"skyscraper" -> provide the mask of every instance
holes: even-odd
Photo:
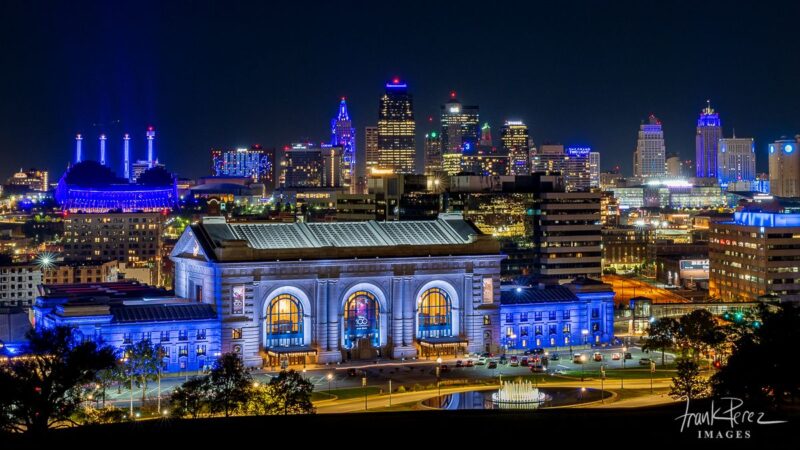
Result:
[[[589,153],[589,171],[590,187],[599,187],[600,173],[600,153],[593,151]]]
[[[255,182],[264,183],[270,190],[274,188],[275,153],[274,149],[265,150],[261,145],[253,145],[250,149],[244,148],[227,150],[217,149],[211,149],[211,165],[213,175],[221,176],[249,177]]]
[[[427,175],[432,175],[443,170],[442,161],[442,147],[441,136],[437,131],[432,131],[425,134],[424,153],[425,151],[425,162],[424,173]]]
[[[347,108],[346,99],[342,96],[339,106],[337,116],[331,120],[331,146],[342,148],[341,157],[342,157],[341,166],[342,171],[341,180],[342,185],[353,187],[356,183],[356,143],[355,130],[352,126],[352,122],[349,116]]]
[[[567,157],[562,144],[542,144],[535,155],[531,158],[532,172],[541,172],[549,174],[557,173],[562,175],[566,175],[566,165]]]
[[[648,123],[641,123],[638,134],[637,147],[634,156],[634,175],[643,179],[664,177],[665,173],[665,145],[663,131],[661,122],[655,116],[651,114],[648,119]]]
[[[587,191],[591,184],[591,177],[589,156],[591,152],[591,147],[568,147],[565,152],[564,165],[565,168],[564,173],[566,192]]]
[[[493,142],[491,133],[491,129],[488,123],[484,123],[481,128],[481,132],[479,145],[483,147],[493,147]]]
[[[440,117],[441,125],[441,130],[442,154],[461,154],[467,144],[472,146],[477,145],[480,137],[479,124],[479,111],[478,106],[468,106],[462,105],[456,97],[456,92],[451,92],[448,102],[441,106],[441,113]]]
[[[531,172],[529,158],[529,146],[528,127],[521,121],[512,121],[506,120],[501,130],[501,134],[502,152],[509,156],[509,175],[529,175]]]
[[[374,126],[367,126],[365,129],[365,150],[366,174],[369,174],[373,168],[377,168],[378,164],[378,127]]]
[[[721,185],[726,185],[733,182],[742,181],[754,181],[756,178],[756,159],[754,146],[754,142],[752,138],[737,138],[724,138],[719,140],[718,150],[718,154],[716,158],[718,166],[717,171],[718,178]]]
[[[798,142],[800,135],[795,140],[783,138],[774,142],[769,145],[769,169],[770,193],[776,196],[783,197],[800,197],[800,151],[798,148]]]
[[[675,154],[669,154],[666,158],[666,176],[673,178],[679,178],[683,176],[683,163],[681,160],[679,155]]]
[[[413,173],[415,169],[415,155],[416,151],[414,114],[413,109],[413,97],[408,91],[407,84],[398,78],[394,79],[385,85],[385,92],[379,102],[378,139],[378,162],[377,166],[381,169],[391,170],[396,173]]]
[[[702,110],[697,122],[696,147],[696,161],[695,168],[697,177],[717,178],[717,160],[719,140],[723,137],[722,134],[721,122],[718,114],[710,107],[710,99],[707,103],[707,107]]]

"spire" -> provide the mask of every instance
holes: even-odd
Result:
[[[340,102],[337,120],[341,121],[344,120],[348,121],[350,120],[347,108],[346,99],[345,97],[342,97]]]
[[[713,107],[712,109],[710,102],[710,99],[707,99],[707,107],[703,110],[703,114],[709,115],[714,113]]]

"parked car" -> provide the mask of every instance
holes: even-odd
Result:
[[[584,362],[584,358],[582,354],[580,353],[575,353],[573,356],[573,363],[577,364],[581,364]]]
[[[461,360],[457,360],[455,364],[455,367],[458,368],[462,368],[463,366],[463,361]]]
[[[472,359],[468,359],[470,360],[467,360],[465,366],[468,367],[474,367],[475,364],[473,360]]]
[[[559,361],[560,359],[559,353],[555,352],[550,355],[550,360],[555,361]]]
[[[533,373],[544,373],[545,371],[545,367],[542,365],[537,365],[539,364],[530,366],[530,371]]]
[[[644,357],[639,359],[639,365],[646,366],[650,366],[652,361],[651,358]]]
[[[613,353],[612,356],[612,360],[620,360],[622,356],[621,353]]]
[[[520,365],[523,366],[528,366],[529,364],[529,362],[528,357],[524,356],[523,356],[520,361]]]
[[[487,357],[481,356],[483,357],[478,358],[477,362],[476,360],[476,365],[486,365],[487,363]]]
[[[531,352],[532,354],[537,355],[543,355],[545,352],[543,348],[534,348]]]
[[[509,360],[509,365],[512,367],[517,367],[520,365],[519,360],[517,356],[512,356]]]
[[[624,359],[629,360],[627,359],[632,359],[632,354],[630,352],[626,352],[624,355]]]
[[[490,360],[487,365],[487,368],[490,369],[496,369],[498,366],[496,361],[492,360]]]
[[[602,353],[599,352],[595,352],[593,355],[593,360],[598,362],[603,361],[603,357]]]

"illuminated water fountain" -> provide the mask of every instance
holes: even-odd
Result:
[[[501,388],[496,392],[492,394],[492,400],[499,408],[535,408],[547,400],[547,396],[537,388],[529,381],[519,381],[513,382],[507,381],[502,383]]]

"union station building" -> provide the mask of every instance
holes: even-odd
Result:
[[[220,324],[220,351],[239,353],[247,365],[256,366],[284,364],[333,363],[349,360],[383,358],[408,358],[500,350],[500,264],[502,257],[497,240],[483,234],[459,215],[443,214],[435,221],[324,223],[227,223],[222,217],[211,217],[187,228],[170,255],[175,264],[175,295],[213,306]]]

